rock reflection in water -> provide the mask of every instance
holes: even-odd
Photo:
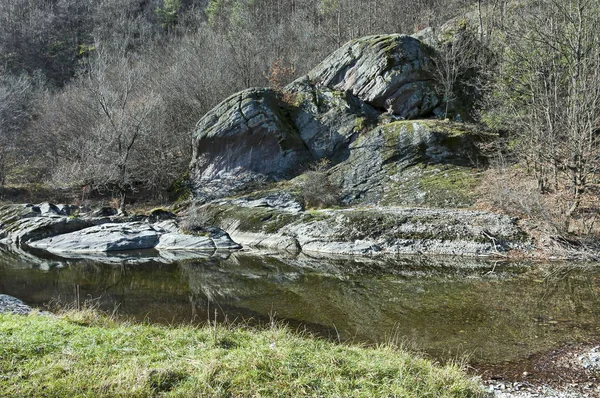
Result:
[[[106,310],[117,308],[120,313],[159,322],[200,322],[213,317],[216,308],[221,320],[226,313],[228,319],[252,318],[264,322],[272,315],[323,334],[361,342],[380,342],[393,339],[418,347],[439,358],[451,358],[468,353],[474,361],[503,361],[550,349],[561,343],[597,338],[600,325],[599,310],[600,272],[592,266],[539,265],[486,261],[478,259],[438,257],[414,257],[379,260],[371,258],[316,257],[300,255],[236,253],[229,255],[206,255],[168,260],[156,254],[148,255],[86,259],[44,259],[3,252],[0,256],[0,292],[15,296],[30,304],[41,305],[54,297],[72,303],[78,291],[80,299],[93,298]]]

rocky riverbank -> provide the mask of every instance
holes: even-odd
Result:
[[[461,101],[457,100],[455,108],[442,110],[431,70],[437,37],[412,36],[392,34],[357,38],[331,54],[306,75],[280,89],[253,88],[235,94],[204,115],[193,133],[193,151],[185,195],[194,197],[188,214],[162,213],[126,216],[109,207],[93,211],[68,205],[11,205],[0,208],[0,242],[28,250],[36,250],[66,256],[152,249],[161,253],[228,250],[255,247],[283,250],[355,255],[433,254],[479,256],[504,256],[515,252],[530,256],[540,244],[523,230],[515,217],[474,209],[485,181],[482,177],[495,154],[502,150],[498,135],[460,121],[468,115],[461,111]],[[445,43],[456,39],[452,30],[443,35]],[[188,220],[194,220],[192,227],[181,228]]]
[[[364,255],[429,254],[483,256],[502,255],[511,250],[529,250],[532,246],[527,237],[517,225],[516,220],[508,216],[480,211],[463,210],[389,207],[377,206],[306,211],[301,211],[301,204],[295,201],[290,194],[275,193],[262,198],[215,201],[199,209],[207,220],[225,230],[237,242],[245,246],[258,247],[296,252],[300,251],[335,254]]]
[[[483,365],[476,368],[475,372],[483,375],[488,392],[499,398],[575,398],[600,397],[600,350],[599,346],[587,344],[571,345],[548,352],[536,354],[525,360],[513,363],[494,365]]]
[[[201,252],[214,252],[220,250],[236,250],[242,247],[230,239],[227,233],[217,228],[208,226],[194,226],[187,230],[181,227],[175,215],[164,210],[154,210],[145,215],[126,216],[118,214],[116,209],[106,207],[94,210],[68,205],[55,205],[48,202],[37,205],[25,204],[5,205],[0,208],[0,243],[21,250],[39,252],[70,256],[82,256],[93,254],[150,250],[167,253],[196,251]]]
[[[167,256],[171,253],[212,252],[256,247],[295,252],[312,252],[328,254],[367,255],[432,254],[479,256],[501,256],[513,250],[526,251],[532,248],[528,236],[519,229],[515,220],[507,216],[480,211],[439,209],[385,207],[380,206],[304,211],[301,203],[295,200],[292,194],[281,192],[253,199],[241,197],[233,200],[218,200],[188,211],[187,215],[180,217],[162,210],[153,214],[133,216],[118,215],[114,209],[104,208],[102,213],[92,211],[84,212],[72,207],[69,216],[60,209],[66,207],[45,203],[38,205],[7,205],[0,208],[0,243],[29,252],[44,252],[65,257],[71,257],[150,250]],[[201,220],[192,221],[191,211],[201,214]]]

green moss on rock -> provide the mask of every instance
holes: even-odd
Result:
[[[221,228],[225,227],[232,221],[236,223],[238,230],[246,232],[276,234],[285,226],[296,221],[300,218],[297,214],[289,213],[269,208],[259,207],[246,207],[227,204],[225,205],[208,205],[206,209],[213,223]]]
[[[481,180],[482,170],[474,168],[451,165],[428,165],[420,163],[399,173],[396,165],[389,165],[386,169],[388,180],[382,201],[382,205],[413,205],[433,207],[440,207],[463,208],[471,206],[477,199],[475,191]]]

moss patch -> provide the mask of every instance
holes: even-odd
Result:
[[[413,205],[433,207],[439,207],[462,208],[471,206],[476,200],[476,188],[480,185],[482,171],[474,168],[443,164],[427,165],[421,163],[399,172],[396,165],[392,164],[387,166],[386,170],[388,177],[382,201],[382,205]]]
[[[167,190],[169,200],[177,202],[177,203],[184,202],[192,198],[192,192],[189,172],[185,172],[171,184]]]
[[[444,134],[449,137],[455,137],[467,135],[471,135],[475,137],[483,138],[487,137],[491,139],[497,137],[497,135],[484,131],[476,130],[473,126],[466,124],[453,122],[445,120],[429,119],[425,119],[423,120],[405,120],[388,123],[381,126],[385,131],[396,135],[401,131],[409,133],[412,133],[421,128],[430,131]]]
[[[452,206],[468,206],[475,202],[474,191],[478,185],[480,177],[480,173],[476,170],[464,167],[452,166],[444,167],[431,167],[424,172],[420,180],[420,184],[422,188],[427,194],[427,199],[429,202]]]
[[[214,224],[224,228],[229,221],[235,221],[237,224],[237,228],[241,231],[259,233],[269,233],[273,234],[279,232],[281,228],[300,219],[300,216],[292,213],[283,212],[268,208],[260,207],[245,207],[229,205],[210,205],[205,208]]]

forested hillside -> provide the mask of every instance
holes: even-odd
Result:
[[[451,7],[447,2],[423,2],[419,5],[379,1],[265,0],[252,1],[206,0],[7,0],[0,4],[0,108],[2,124],[2,182],[40,182],[76,186],[91,185],[97,188],[145,186],[159,196],[176,177],[184,172],[190,159],[190,129],[206,111],[234,92],[247,87],[283,84],[306,71],[346,40],[377,32],[413,32],[420,27],[436,23],[455,13],[459,4]]]
[[[46,184],[52,187],[104,192],[117,197],[141,190],[163,200],[172,184],[185,175],[191,156],[190,133],[197,121],[216,104],[237,91],[254,86],[269,86],[278,89],[305,73],[343,43],[369,34],[392,33],[416,34],[424,40],[435,35],[434,72],[438,94],[445,101],[445,112],[437,117],[473,122],[483,129],[500,134],[505,140],[491,148],[496,154],[482,197],[486,205],[548,220],[554,229],[593,231],[600,160],[598,135],[600,90],[600,0],[545,0],[520,2],[504,0],[396,0],[3,0],[0,4],[0,184]]]

